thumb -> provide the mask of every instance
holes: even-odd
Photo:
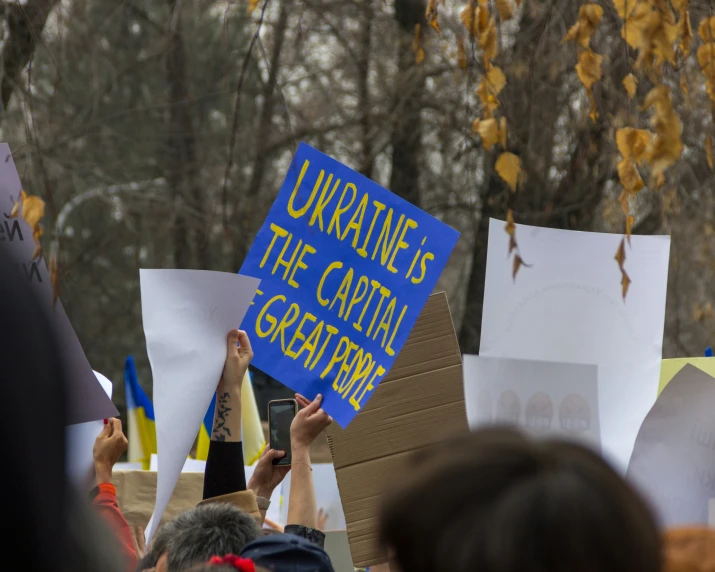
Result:
[[[285,451],[279,450],[270,449],[265,455],[266,459],[272,461],[275,459],[279,459],[285,457],[286,453]]]
[[[227,357],[231,356],[237,352],[237,345],[239,336],[238,331],[234,329],[229,332],[227,339]]]

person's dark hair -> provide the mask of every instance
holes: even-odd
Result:
[[[534,441],[511,429],[483,429],[417,455],[404,471],[405,479],[386,496],[381,509],[380,540],[403,572],[432,572],[437,569],[455,572],[534,572],[546,570],[550,572],[658,572],[663,568],[660,535],[650,510],[643,500],[599,455],[577,444],[554,440]]]
[[[208,561],[214,555],[238,554],[249,543],[259,537],[260,529],[254,518],[230,504],[220,503],[209,503],[194,508],[178,515],[159,530],[146,555],[138,565],[139,572],[155,567],[162,554],[167,551],[167,564],[168,572],[179,572]]]
[[[167,551],[169,540],[176,530],[175,519],[161,526],[154,536],[143,558],[138,561],[137,572],[142,572],[156,567],[159,559],[163,553]]]
[[[50,304],[38,300],[32,283],[24,276],[18,261],[8,255],[0,242],[0,319],[0,362],[2,366],[2,398],[0,402],[0,434],[13,436],[5,440],[3,456],[14,461],[5,465],[0,473],[0,489],[6,492],[3,502],[4,517],[0,539],[3,554],[22,558],[22,570],[79,570],[108,572],[121,569],[121,563],[112,545],[112,534],[77,496],[69,484],[65,471],[65,450],[66,374],[48,312]]]

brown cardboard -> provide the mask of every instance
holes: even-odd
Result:
[[[445,436],[468,432],[464,400],[461,355],[446,296],[443,292],[430,296],[389,374],[382,381],[366,405],[344,431],[334,423],[327,431],[345,517],[354,567],[363,567],[384,563],[387,559],[377,546],[377,509],[385,484],[399,478],[402,463],[414,451],[439,441]]]
[[[137,471],[114,471],[112,481],[117,489],[117,498],[119,507],[130,525],[145,528],[152,514],[155,505],[157,472],[135,470]],[[169,521],[175,516],[196,506],[202,500],[204,473],[191,473],[187,472],[180,474],[178,481],[166,510],[163,515],[160,526]]]

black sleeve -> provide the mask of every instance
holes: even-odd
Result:
[[[324,549],[325,535],[322,531],[301,525],[294,524],[285,526],[284,533],[299,536],[305,539],[323,549]]]
[[[226,442],[210,440],[210,442],[205,471],[203,495],[203,500],[246,490],[246,481],[244,469],[244,462],[242,446],[242,442]]]

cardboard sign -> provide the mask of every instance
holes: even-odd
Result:
[[[662,524],[667,527],[699,524],[707,526],[709,501],[715,496],[715,420],[712,413],[715,408],[715,379],[697,367],[686,363],[667,385],[648,414],[637,436],[627,475],[648,497],[657,511]]]
[[[52,307],[53,290],[48,270],[44,259],[32,260],[36,245],[31,228],[21,216],[10,219],[9,215],[14,205],[19,199],[22,187],[9,147],[6,143],[0,143],[0,245],[20,267],[40,303],[44,304],[55,328],[56,340],[67,370],[66,378],[68,386],[66,421],[68,426],[118,416],[118,411],[97,380],[88,362],[83,350],[60,301]]]
[[[157,485],[157,472],[138,470],[124,471],[114,469],[111,480],[117,489],[117,500],[119,508],[129,524],[135,526],[146,527],[154,509]],[[160,522],[161,526],[179,514],[195,507],[202,499],[204,475],[200,473],[181,473]]]
[[[256,354],[252,364],[312,400],[319,392],[324,396],[323,407],[344,428],[364,406],[393,363],[441,273],[460,233],[337,161],[302,143],[293,159],[280,192],[241,269],[242,274],[262,279],[260,288],[242,326],[249,334]]]
[[[472,355],[464,355],[464,383],[467,418],[472,429],[485,425],[502,424],[513,425],[537,437],[555,437],[578,441],[600,450],[600,420],[598,398],[598,368],[594,365],[483,357]]]
[[[440,441],[445,437],[468,432],[463,391],[461,356],[445,293],[431,295],[391,371],[377,389],[374,396],[364,410],[347,429],[343,430],[333,424],[327,431],[345,517],[352,555],[356,568],[387,562],[387,557],[376,543],[378,526],[377,517],[381,497],[387,483],[399,480],[404,467],[403,462],[409,453]]]

